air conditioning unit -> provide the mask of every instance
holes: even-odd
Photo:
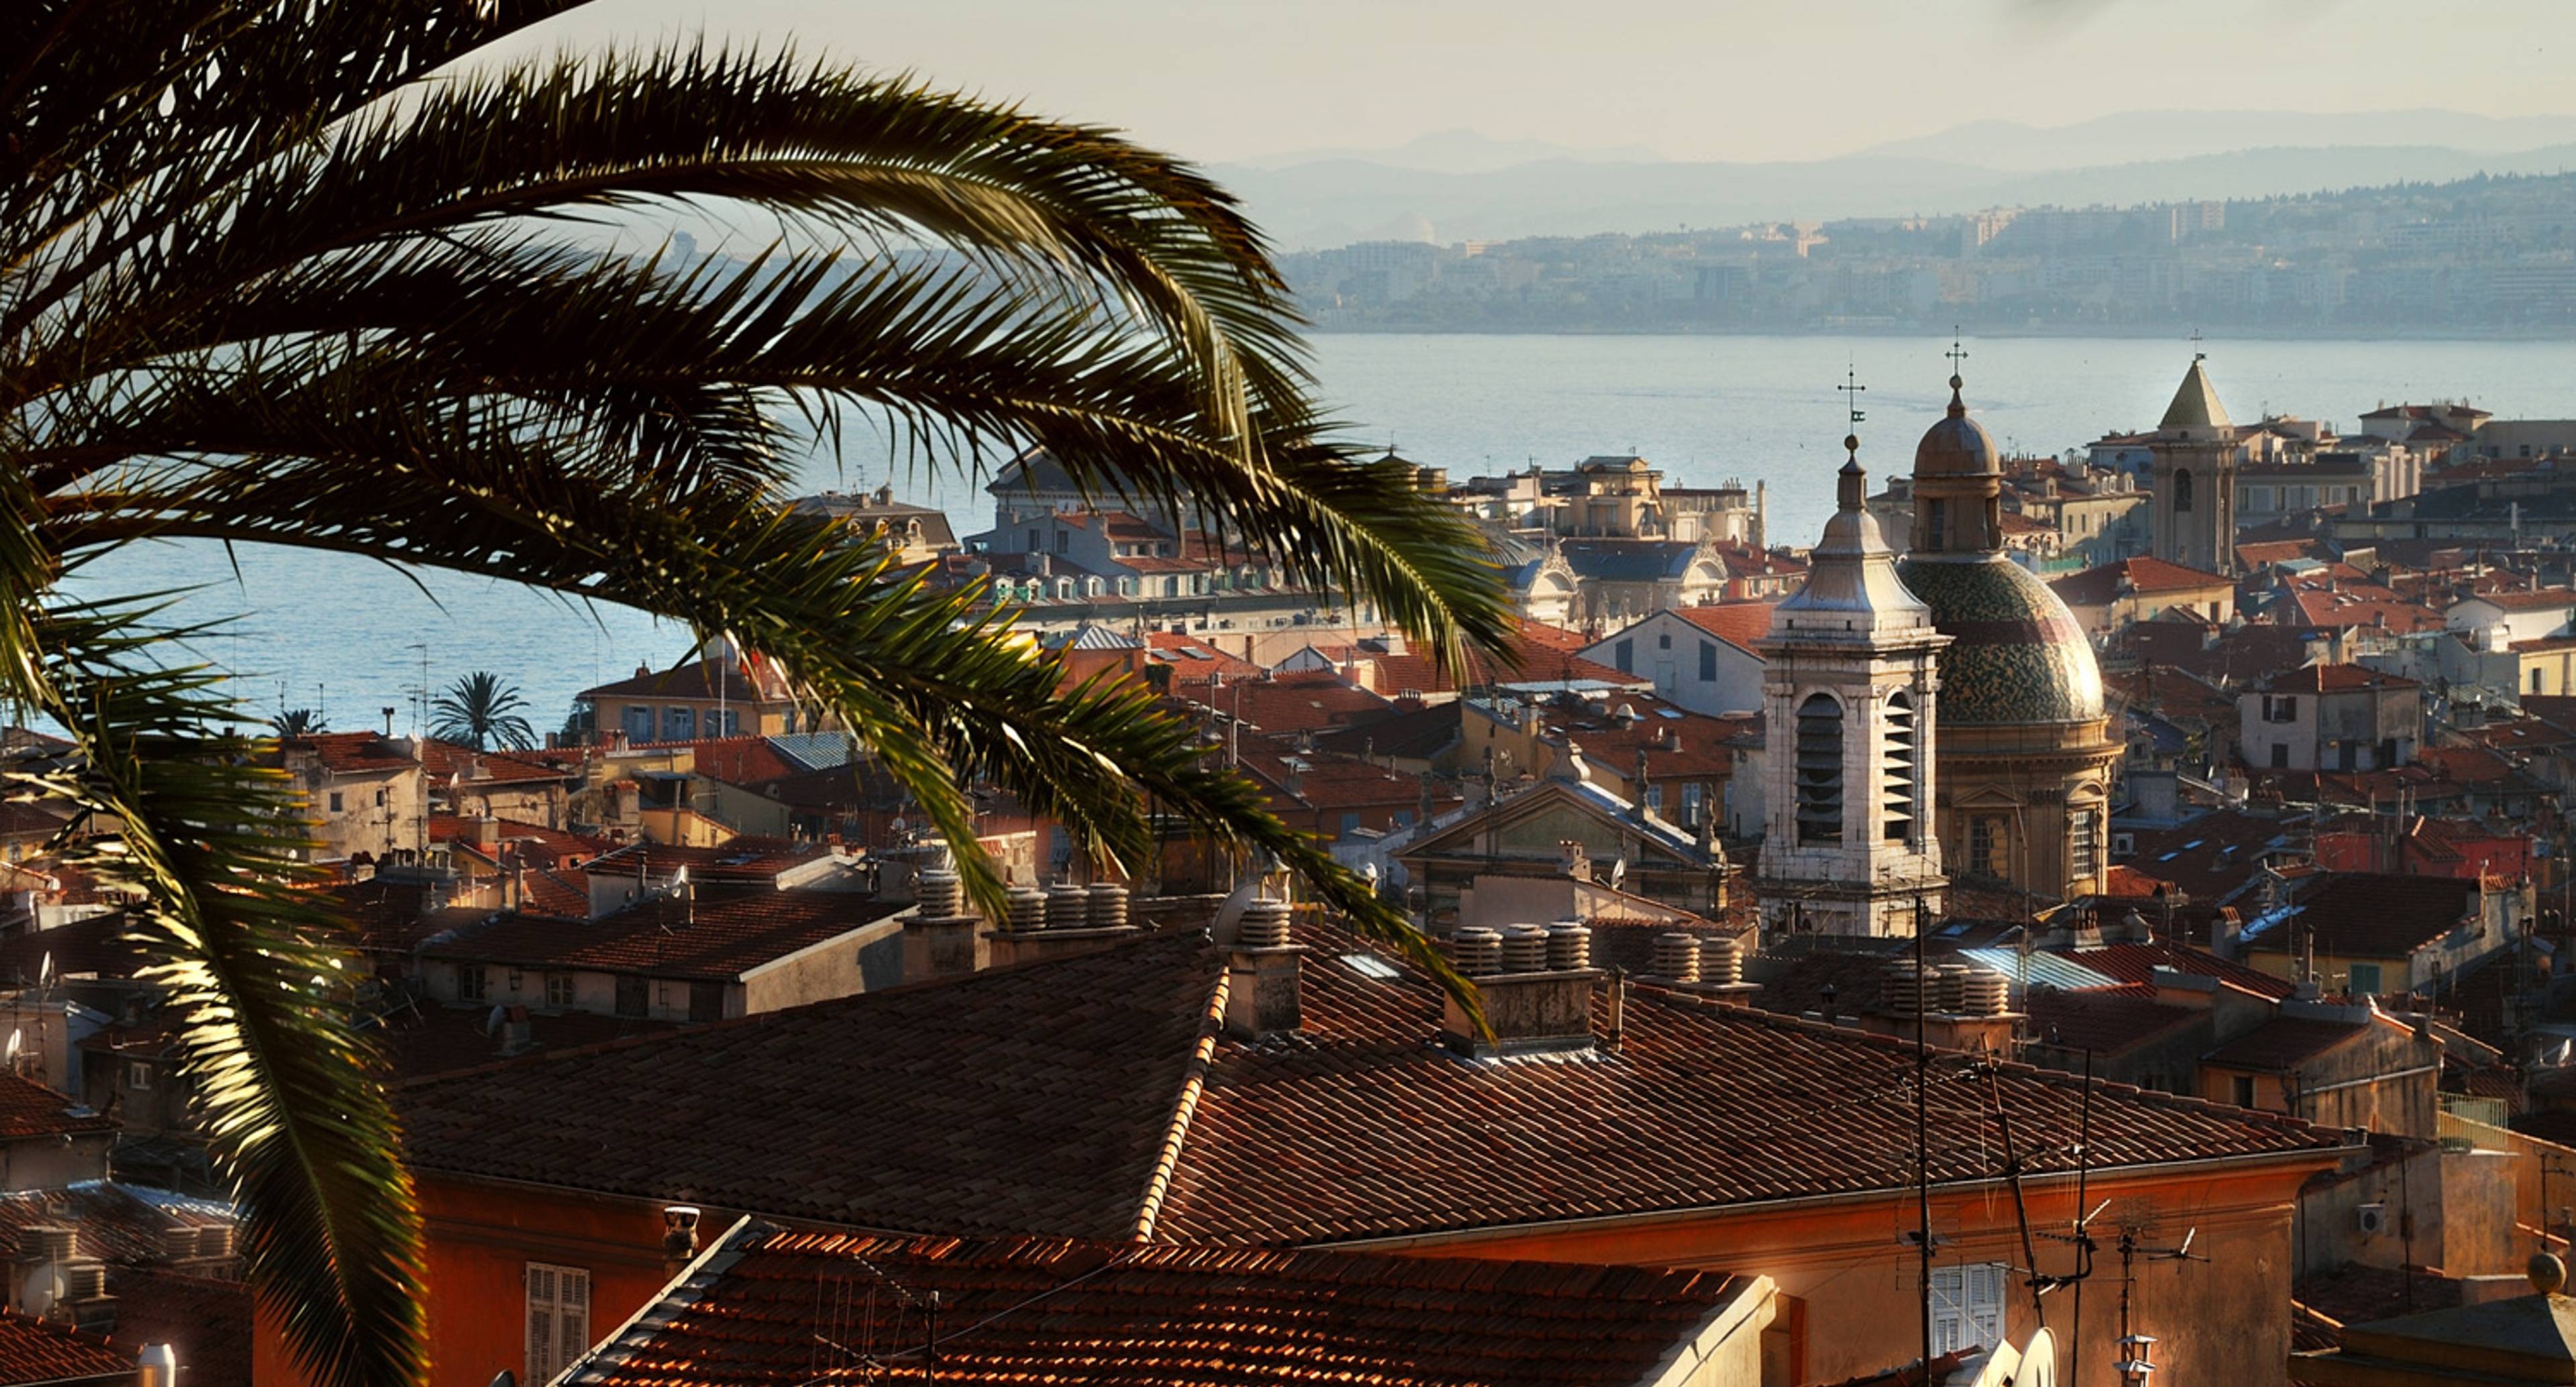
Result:
[[[2357,1225],[2359,1232],[2365,1235],[2378,1235],[2387,1231],[2387,1213],[2384,1203],[2368,1203],[2357,1206]]]

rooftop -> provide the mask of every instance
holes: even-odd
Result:
[[[564,1380],[585,1387],[760,1387],[883,1372],[896,1379],[919,1354],[927,1327],[917,1302],[938,1296],[937,1381],[971,1387],[1041,1382],[1072,1387],[1371,1384],[1381,1387],[1539,1387],[1647,1383],[1752,1285],[1727,1273],[1029,1239],[902,1238],[785,1231],[752,1224],[730,1238],[705,1266]]]
[[[424,943],[422,957],[542,969],[609,972],[728,982],[759,966],[826,942],[897,913],[903,905],[849,892],[793,890],[718,894],[702,893],[694,903],[669,894],[595,920],[569,920],[525,914],[499,916],[484,926],[465,928]]]
[[[1292,1244],[1901,1190],[1913,1182],[1912,1048],[1891,1040],[1639,986],[1629,998],[1621,1048],[1492,1061],[1465,1060],[1433,1044],[1443,1005],[1429,979],[1332,928],[1304,923],[1303,1029],[1255,1043],[1215,1035],[1226,956],[1194,929],[1154,935],[1054,963],[829,1002],[410,1086],[398,1096],[416,1169],[458,1176],[519,1180],[877,1229],[1129,1239],[1144,1225],[1159,1239],[1198,1244]],[[2312,1152],[2335,1144],[2298,1121],[2116,1086],[2095,1085],[2095,1169]],[[2086,1087],[2075,1077],[2008,1064],[1991,1083],[1961,1084],[1969,1058],[1943,1054],[1931,1114],[1934,1181],[1986,1179],[1998,1100],[2021,1140],[2058,1152],[2079,1125]],[[1196,1107],[1174,1122],[1184,1082],[1204,1083]],[[2033,1174],[2070,1171],[2071,1157],[2041,1155]]]
[[[2445,877],[2367,873],[2331,873],[2306,890],[2287,911],[2264,919],[2275,921],[2292,918],[2313,937],[2315,950],[2322,958],[2399,958],[2447,933],[2481,907],[2481,888],[2479,882]],[[2249,927],[2247,941],[2269,949],[2288,948],[2288,931],[2278,922],[2261,928]]]
[[[117,1130],[116,1122],[56,1090],[12,1072],[0,1071],[0,1141],[18,1141],[38,1138],[109,1134]]]
[[[33,1318],[14,1310],[0,1309],[0,1382],[23,1384],[62,1384],[133,1379],[138,1371],[134,1355],[103,1337],[50,1321]]]

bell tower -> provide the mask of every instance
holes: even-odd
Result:
[[[2195,351],[2192,363],[2156,431],[2150,436],[2152,501],[2151,552],[2154,557],[2202,571],[2233,576],[2237,570],[2235,555],[2237,455],[2236,431],[2204,369],[2205,355]]]
[[[1931,610],[1897,579],[1893,552],[1864,504],[1865,474],[1856,460],[1857,437],[1845,438],[1849,458],[1838,475],[1838,507],[1815,550],[1803,589],[1776,607],[1768,634],[1755,645],[1765,658],[1766,826],[1757,884],[1765,930],[1872,936],[1911,935],[1919,910],[1938,915],[1945,883],[1933,818],[1936,655],[1951,639],[1935,630]]]

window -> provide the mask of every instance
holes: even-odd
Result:
[[[2194,507],[2194,479],[2189,469],[2178,469],[2173,475],[2173,511],[2177,514],[2190,513]]]
[[[690,983],[689,1019],[694,1022],[709,1022],[724,1020],[726,986],[721,982],[701,981]]]
[[[654,736],[655,716],[652,706],[629,704],[623,708],[623,727],[630,741],[652,741]]]
[[[1668,650],[1672,648],[1672,638],[1669,633],[1658,635],[1658,648],[1662,650]]]
[[[152,1067],[149,1063],[141,1061],[130,1061],[126,1067],[125,1086],[128,1091],[145,1092],[152,1088]]]
[[[1345,811],[1340,815],[1339,830],[1340,836],[1347,837],[1354,833],[1360,826],[1361,815],[1356,811]]]
[[[514,967],[507,970],[506,977],[506,990],[510,995],[515,996],[519,994],[523,985],[523,977],[520,969]]]
[[[2383,989],[2381,965],[2356,963],[2350,966],[2348,981],[2348,993],[2353,996],[2377,996]]]
[[[2099,810],[2090,808],[2072,810],[2069,815],[2069,874],[2072,879],[2082,881],[2095,877],[2100,870],[2099,837]]]
[[[2004,876],[2004,845],[2003,822],[1999,817],[1979,816],[1971,819],[1968,868],[1971,874],[1989,877]]]
[[[673,984],[666,980],[655,983],[656,999],[656,1006],[666,1012],[676,1006]]]
[[[2276,743],[2270,747],[2270,768],[2285,769],[2289,767],[2289,746],[2285,743]]]
[[[2240,1075],[2233,1078],[2233,1101],[2236,1106],[2248,1108],[2253,1107],[2255,1100],[2255,1083],[2251,1076]]]
[[[2535,667],[2531,672],[2531,693],[2538,694],[2543,692],[2543,672],[2541,668]]]
[[[374,801],[377,807],[383,807],[388,801],[388,791],[380,787],[374,791]]]
[[[1634,642],[1630,639],[1624,639],[1617,642],[1614,647],[1614,665],[1621,673],[1634,673]]]
[[[2281,724],[2295,722],[2297,715],[2297,697],[2288,695],[2265,695],[2262,704],[2263,720],[2268,723]]]
[[[591,1347],[589,1328],[590,1275],[586,1270],[530,1262],[524,1268],[525,1293],[526,1360],[523,1381],[538,1383],[549,1382]]]
[[[1714,642],[1702,641],[1698,644],[1699,678],[1702,682],[1714,682],[1717,677],[1717,648]]]
[[[1664,806],[1665,798],[1663,788],[1659,786],[1649,785],[1644,789],[1643,800],[1644,807],[1651,812],[1660,814]]]
[[[1055,548],[1058,553],[1068,552],[1069,546],[1069,531],[1058,530],[1055,534]]]
[[[487,998],[488,990],[486,972],[483,966],[478,964],[463,964],[456,967],[457,995],[460,1000],[479,1003]]]
[[[1931,1280],[1933,1351],[1938,1354],[1980,1347],[1991,1348],[2003,1343],[2005,1331],[2005,1292],[2007,1269],[2003,1264],[1973,1264],[1932,1269]]]
[[[545,980],[545,1002],[549,1007],[570,1008],[575,1004],[575,988],[573,975],[569,973],[549,973]]]
[[[1930,552],[1941,552],[1946,546],[1946,535],[1948,523],[1946,498],[1929,498],[1926,502],[1926,523],[1923,528],[1923,547]]]
[[[1810,696],[1798,709],[1795,762],[1797,840],[1801,842],[1841,842],[1843,835],[1842,714],[1839,706],[1831,696],[1820,693]]]
[[[664,709],[664,722],[663,739],[667,741],[679,741],[690,740],[695,737],[695,709],[684,706],[672,706]]]
[[[630,1017],[641,1017],[649,1014],[649,1009],[647,980],[641,977],[620,975],[616,980],[614,1008],[616,1015]]]
[[[1912,843],[1915,837],[1915,804],[1919,756],[1915,708],[1911,693],[1900,690],[1889,697],[1885,711],[1885,745],[1882,766],[1882,838],[1887,842]]]
[[[1682,797],[1682,821],[1685,826],[1695,828],[1702,822],[1706,787],[1696,784],[1684,786]]]
[[[338,813],[344,811],[344,799],[343,792],[335,791],[329,793],[328,800],[328,807],[331,812]],[[2537,686],[2537,671],[2535,671],[2535,691]]]
[[[1027,543],[1024,549],[1028,552],[1035,552],[1041,549],[1041,532],[1036,529],[1029,529],[1027,533]]]

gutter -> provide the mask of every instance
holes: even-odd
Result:
[[[1202,1022],[1201,1035],[1188,1066],[1166,1130],[1162,1148],[1146,1186],[1133,1229],[1132,1240],[1139,1243],[1151,1241],[1212,1062],[1216,1041],[1223,1031],[1229,997],[1231,969],[1220,966]]]
[[[745,1255],[751,1243],[776,1229],[747,1217],[739,1218],[725,1234],[697,1256],[628,1319],[550,1381],[568,1386],[585,1379],[598,1380],[624,1364],[634,1349],[624,1341],[639,1329],[662,1330],[698,1301],[701,1293]]]
[[[1305,1243],[1296,1246],[1319,1250],[1394,1251],[1548,1233],[1606,1231],[1684,1220],[1701,1221],[1728,1218],[1755,1211],[1795,1211],[1876,1202],[1905,1191],[1892,1187],[1803,1197],[1486,1226],[1424,1233]],[[2207,1169],[2253,1167],[2330,1159],[2339,1162],[2342,1147],[2320,1147],[2252,1156],[2216,1157],[2151,1165],[2093,1168],[2087,1177],[2096,1179],[2123,1173],[2186,1173]],[[2009,1191],[2010,1181],[2000,1176],[1973,1180],[1936,1182],[1932,1188],[1944,1191]],[[2069,1171],[2022,1178],[2023,1188],[2042,1183],[2073,1183],[2077,1173]]]

